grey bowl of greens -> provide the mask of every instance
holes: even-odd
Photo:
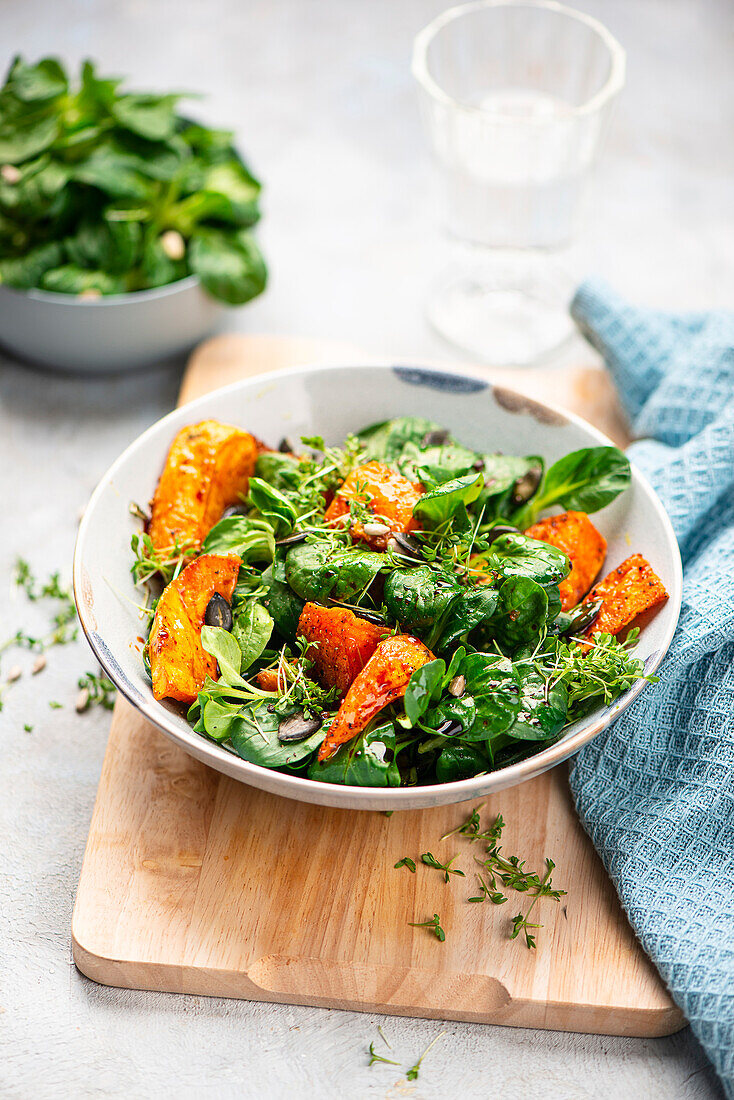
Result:
[[[52,57],[31,65],[16,57],[0,90],[0,340],[14,354],[52,367],[98,371],[136,367],[189,349],[215,326],[226,306],[242,305],[263,291],[268,273],[251,229],[259,219],[260,185],[234,147],[230,132],[212,129],[179,113],[180,94],[123,92],[120,80],[99,77],[91,63],[86,61],[73,88],[61,63]]]
[[[652,489],[607,438],[577,418],[468,376],[426,369],[373,367],[299,369],[247,380],[194,402],[160,421],[127,450],[101,481],[81,523],[75,559],[75,589],[81,622],[104,669],[134,706],[188,752],[228,775],[271,792],[324,805],[371,809],[413,808],[469,799],[530,778],[570,756],[611,723],[650,683],[672,637],[680,608],[681,564],[670,522]],[[151,511],[141,530],[139,503]]]

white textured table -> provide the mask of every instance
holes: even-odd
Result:
[[[74,714],[77,675],[94,666],[83,643],[50,652],[47,670],[34,680],[26,675],[10,691],[0,719],[0,952],[0,1094],[4,1097],[134,1096],[485,1097],[714,1097],[721,1091],[689,1029],[666,1040],[627,1040],[450,1024],[412,1087],[390,1066],[367,1067],[366,1049],[381,1019],[339,1012],[120,991],[96,986],[75,972],[68,949],[71,908],[109,722],[107,713]],[[201,108],[213,122],[234,127],[266,185],[262,242],[272,268],[271,288],[261,301],[230,318],[231,327],[345,339],[376,353],[441,357],[452,353],[428,332],[420,308],[426,284],[441,265],[441,245],[434,227],[426,156],[408,71],[410,36],[445,4],[431,0],[148,0],[4,0],[2,51],[98,58],[108,72],[130,72],[141,85],[209,90],[210,98]],[[583,6],[604,19],[629,49],[629,78],[599,182],[594,224],[585,243],[587,262],[640,300],[666,306],[730,305],[734,296],[734,146],[734,75],[730,51],[730,8],[725,0],[595,0]],[[25,555],[41,574],[60,567],[69,575],[77,514],[99,476],[125,444],[174,404],[179,374],[174,368],[105,382],[53,377],[0,360],[0,487],[3,506],[0,575],[7,579],[15,554]],[[442,1028],[435,1022],[383,1019],[395,1051],[409,1064]],[[4,582],[0,587],[2,636],[40,622]],[[580,341],[566,353],[572,359],[591,355]]]

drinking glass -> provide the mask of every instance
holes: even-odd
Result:
[[[614,100],[624,85],[625,55],[617,41],[597,20],[551,0],[479,0],[445,11],[420,32],[415,40],[412,67],[420,88],[422,112],[440,172],[446,224],[457,255],[430,294],[427,313],[434,327],[450,342],[491,364],[520,365],[535,362],[557,349],[573,331],[567,308],[573,287],[563,260],[576,236],[591,169],[599,154]]]

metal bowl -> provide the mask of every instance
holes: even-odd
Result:
[[[608,438],[580,418],[472,376],[423,368],[369,366],[365,367],[308,367],[253,377],[200,398],[158,421],[125,450],[96,487],[80,526],[74,559],[74,587],[81,623],[97,659],[124,696],[175,743],[210,766],[238,780],[276,794],[321,805],[365,810],[394,810],[428,807],[479,797],[532,778],[572,755],[608,727],[642,690],[656,690],[641,680],[620,698],[570,726],[559,740],[530,758],[484,775],[452,783],[389,789],[334,785],[288,775],[252,764],[191,730],[180,707],[154,700],[136,639],[144,631],[135,606],[140,600],[130,575],[130,537],[140,526],[129,513],[129,502],[150,500],[173,437],[185,425],[211,416],[252,430],[272,444],[283,436],[322,434],[329,444],[341,442],[347,433],[392,416],[410,414],[424,416],[450,428],[462,442],[476,449],[543,455],[550,463],[568,452],[589,445],[610,445]],[[593,519],[609,543],[605,569],[612,569],[635,551],[651,561],[671,596],[643,631],[634,652],[643,660],[648,674],[658,667],[672,639],[680,611],[682,576],[680,556],[671,524],[657,496],[642,474],[633,467],[631,487]]]
[[[191,276],[166,286],[134,293],[88,298],[39,290],[20,290],[0,285],[0,343],[15,356],[55,370],[94,373],[107,373],[141,368],[174,355],[186,352],[214,329],[226,307],[205,293],[196,277]]]

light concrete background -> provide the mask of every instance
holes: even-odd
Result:
[[[0,718],[0,1096],[18,1098],[95,1096],[500,1097],[708,1098],[721,1095],[719,1086],[690,1030],[662,1040],[617,1039],[450,1024],[412,1087],[390,1066],[367,1067],[367,1048],[381,1022],[399,1057],[409,1064],[442,1028],[436,1023],[289,1007],[119,991],[96,986],[75,972],[68,945],[71,909],[108,728],[107,713],[74,714],[77,676],[94,665],[82,641],[50,653],[46,672],[13,685]],[[430,197],[430,172],[408,68],[412,34],[445,4],[440,0],[6,0],[0,8],[2,54],[55,52],[73,62],[92,55],[107,71],[129,73],[140,86],[205,89],[210,95],[196,110],[216,124],[232,126],[266,185],[261,239],[273,273],[267,296],[230,317],[231,328],[341,338],[383,355],[450,357],[452,352],[429,332],[421,312],[426,286],[444,261]],[[584,0],[583,7],[605,20],[629,51],[629,76],[599,180],[582,259],[639,301],[689,308],[732,303],[734,238],[734,75],[730,3],[722,0]],[[22,553],[42,575],[59,567],[68,578],[78,512],[102,472],[124,446],[174,404],[181,366],[105,381],[55,377],[0,359],[1,635],[41,626],[44,611],[13,594],[9,579],[13,558]],[[591,357],[580,340],[565,353],[569,360]]]

